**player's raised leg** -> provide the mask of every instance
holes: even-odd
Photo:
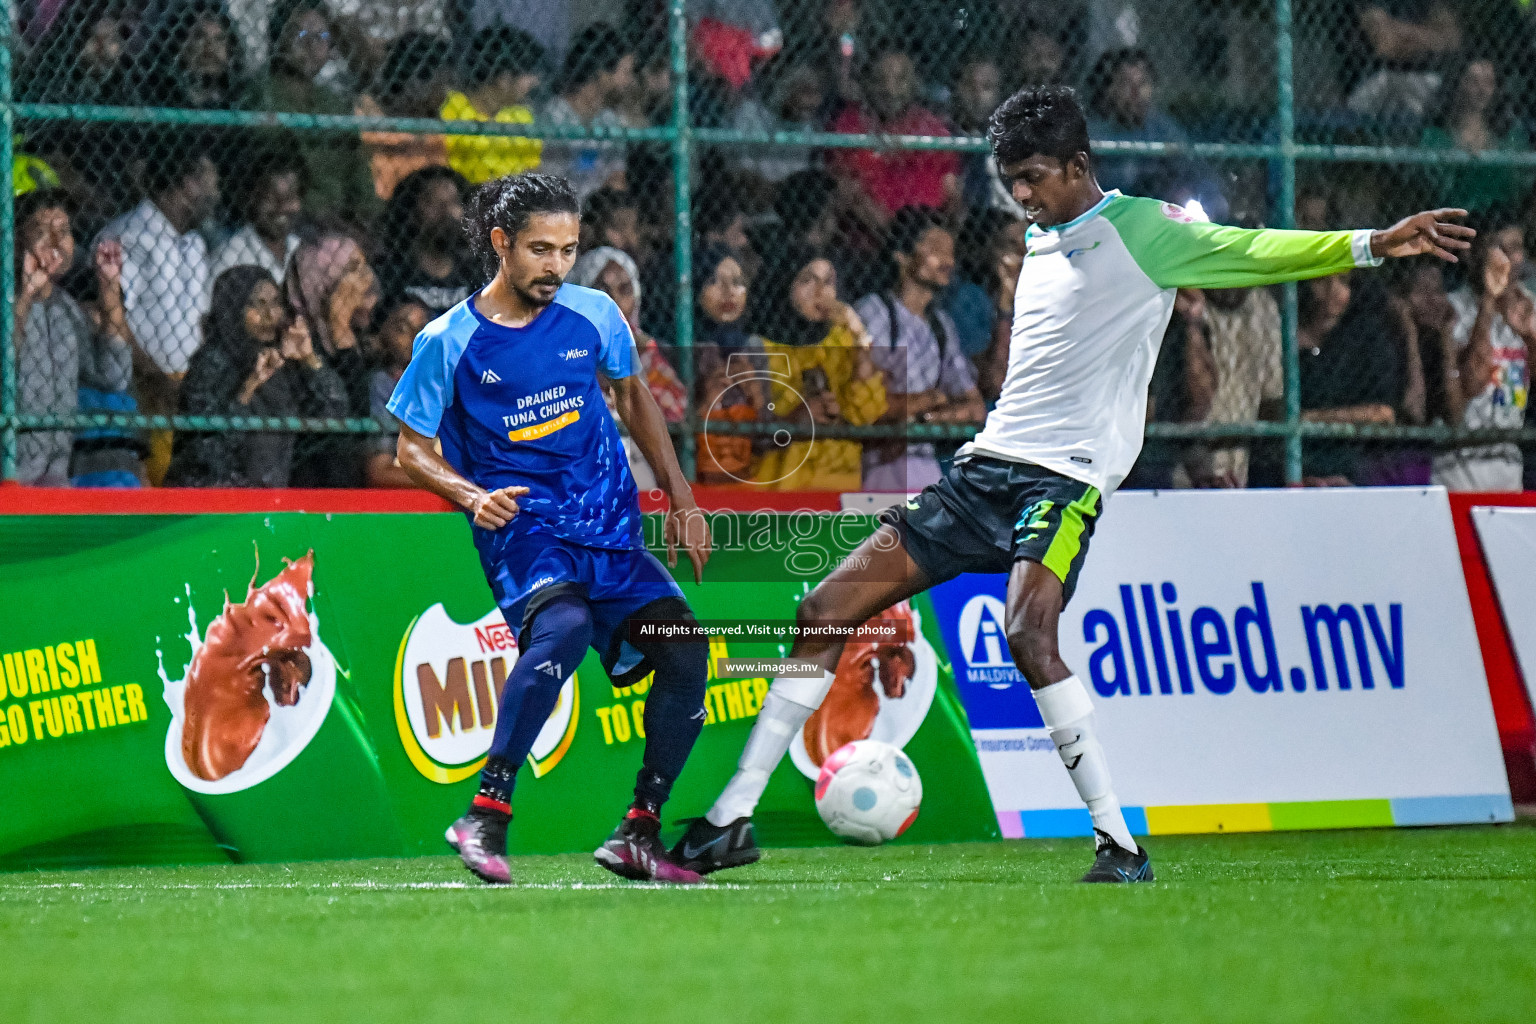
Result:
[[[1080,797],[1088,807],[1098,841],[1094,865],[1082,880],[1086,882],[1117,882],[1152,881],[1153,875],[1147,854],[1132,838],[1113,788],[1105,754],[1096,734],[1092,702],[1082,683],[1059,657],[1058,624],[1065,598],[1064,580],[1043,563],[1022,557],[1013,563],[1008,585],[1006,629],[1012,657],[1030,685],[1043,720]],[[1070,557],[1063,567],[1068,572],[1076,572]]]
[[[471,871],[487,882],[504,884],[511,881],[507,855],[507,830],[512,811],[511,802],[517,771],[526,759],[538,734],[553,711],[568,673],[581,661],[592,638],[593,622],[585,600],[570,594],[544,603],[524,630],[528,636],[501,695],[493,737],[478,791],[466,813],[450,826],[445,837]]]
[[[674,860],[701,873],[752,863],[760,857],[750,819],[772,773],[788,750],[793,738],[828,694],[844,644],[837,639],[796,639],[789,657],[816,660],[823,669],[821,678],[786,677],[773,680],[732,779],[705,817],[696,819],[672,852]],[[926,589],[932,583],[908,555],[897,527],[887,524],[865,539],[848,559],[802,599],[795,617],[800,626],[831,622],[863,622],[879,612]]]

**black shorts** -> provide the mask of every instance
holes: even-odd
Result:
[[[1098,488],[1032,464],[973,455],[957,460],[941,481],[926,488],[915,498],[882,513],[882,519],[896,525],[908,554],[934,585],[966,573],[1008,573],[1019,558],[1039,563],[1052,571],[1063,583],[1063,605],[1071,599],[1103,501]]]

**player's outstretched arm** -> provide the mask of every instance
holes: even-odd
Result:
[[[618,413],[652,470],[660,487],[667,495],[670,507],[664,529],[670,567],[677,565],[677,545],[681,542],[693,566],[696,583],[701,583],[703,569],[709,558],[712,546],[707,519],[698,508],[675,453],[664,418],[640,372],[611,381]],[[632,365],[639,368],[639,356],[634,354]]]
[[[433,440],[407,425],[402,426],[397,448],[398,461],[409,477],[419,486],[436,494],[472,515],[475,525],[488,530],[496,530],[510,522],[520,512],[516,499],[528,493],[527,487],[506,487],[488,492],[459,474],[437,450]]]
[[[1273,229],[1247,229],[1196,221],[1176,206],[1149,200],[1137,200],[1110,206],[1105,213],[1139,267],[1161,288],[1223,288],[1252,287],[1337,274],[1359,267],[1378,265],[1385,258],[1430,254],[1453,263],[1469,245],[1476,232],[1454,221],[1467,213],[1459,209],[1442,209],[1415,214],[1384,230],[1309,231]]]

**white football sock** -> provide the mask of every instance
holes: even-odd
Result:
[[[1113,792],[1106,757],[1093,729],[1092,703],[1081,682],[1075,675],[1035,691],[1033,695],[1044,722],[1077,791],[1088,807],[1094,827],[1107,834],[1119,845],[1134,853],[1138,845],[1129,832],[1117,798]]]
[[[742,817],[751,816],[773,772],[788,750],[793,738],[826,696],[834,679],[833,673],[824,671],[822,678],[778,678],[772,683],[740,759],[737,771],[706,816],[710,823],[721,827]]]

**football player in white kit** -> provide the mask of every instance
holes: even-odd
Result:
[[[997,163],[1031,222],[1015,300],[1008,369],[1001,395],[979,434],[961,449],[944,479],[888,513],[874,534],[800,602],[798,622],[863,621],[902,600],[962,573],[1008,573],[1006,629],[1011,656],[1031,687],[1045,726],[1090,813],[1096,837],[1095,860],[1084,882],[1140,882],[1154,879],[1148,857],[1127,828],[1096,733],[1089,694],[1058,654],[1057,617],[1070,598],[1105,500],[1127,476],[1142,446],[1148,386],[1178,288],[1250,288],[1379,265],[1386,258],[1429,254],[1454,263],[1475,232],[1454,222],[1466,212],[1447,208],[1416,214],[1387,229],[1320,232],[1237,228],[1206,223],[1167,202],[1102,191],[1096,183],[1085,117],[1071,89],[1055,86],[1020,91],[994,112],[987,129]],[[773,682],[733,778],[706,817],[696,820],[672,852],[677,862],[702,873],[758,860],[751,816],[773,770],[831,685],[842,642],[801,639],[790,656],[820,661],[823,679],[781,678]]]

